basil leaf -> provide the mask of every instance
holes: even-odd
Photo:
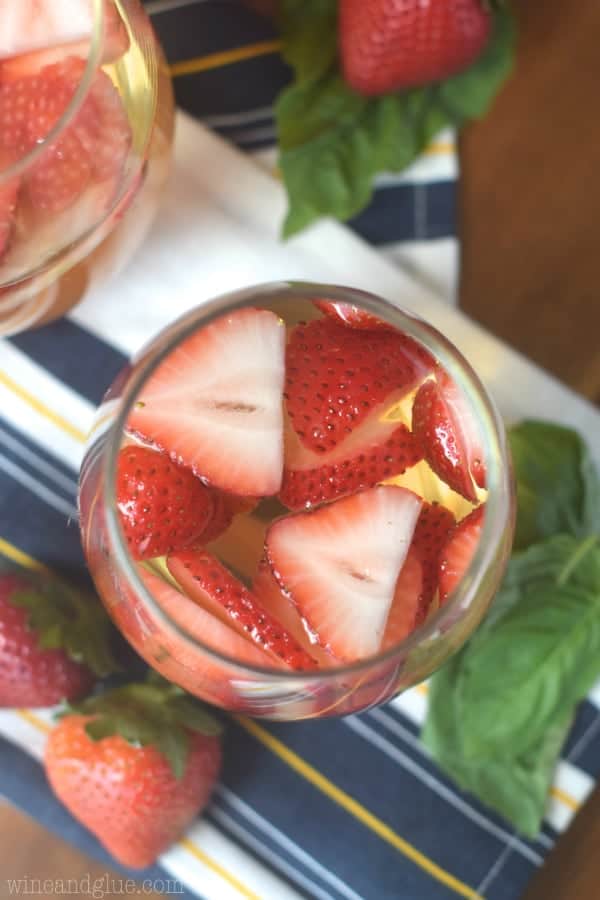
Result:
[[[328,0],[312,0],[308,3],[286,0],[283,7],[282,25],[284,40],[283,55],[295,68],[295,81],[279,95],[275,109],[280,153],[279,164],[288,193],[289,209],[284,225],[284,236],[293,235],[322,215],[331,215],[341,220],[349,219],[368,203],[372,195],[374,176],[381,171],[401,171],[412,162],[440,130],[484,113],[512,64],[514,28],[507,10],[496,12],[493,35],[484,53],[468,70],[444,82],[404,92],[368,99],[353,91],[342,78],[336,57],[335,34],[335,11]]]
[[[563,534],[538,544],[511,560],[506,577],[489,616],[462,651],[433,677],[428,716],[422,738],[440,765],[463,786],[510,819],[525,834],[534,834],[544,813],[547,792],[555,763],[576,707],[600,675],[600,538],[593,536],[581,541]]]
[[[595,470],[585,443],[575,431],[548,422],[526,421],[508,430],[508,435],[514,463],[517,491],[517,505],[518,511],[514,547],[518,550],[546,537],[560,533],[568,533],[578,537],[600,532],[600,478]]]
[[[337,53],[337,0],[281,0],[279,16],[279,21],[283,45],[282,54],[285,60],[294,68],[297,81],[301,82],[310,79],[317,79],[326,73],[335,60]]]

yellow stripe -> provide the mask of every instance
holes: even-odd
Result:
[[[193,59],[175,63],[170,66],[170,74],[175,77],[192,74],[217,68],[262,55],[278,52],[282,45],[280,40],[270,40],[211,54]]]
[[[244,717],[235,716],[236,720],[244,729],[308,781],[368,828],[399,851],[434,878],[462,896],[474,900],[482,900],[479,894],[467,885],[443,869],[414,847],[352,797],[338,787],[266,730],[253,721]]]
[[[574,811],[576,811],[580,808],[580,804],[576,799],[560,788],[556,787],[552,787],[550,792],[552,796]]]
[[[190,839],[184,838],[178,843],[240,893],[240,895],[251,900],[261,900],[258,896],[246,887],[233,875],[222,866],[194,844]]]
[[[27,722],[41,732],[48,734],[52,730],[51,726],[29,710],[27,709],[19,709],[17,712],[18,716]]]
[[[27,390],[18,384],[4,372],[0,370],[0,384],[2,384],[26,403],[39,414],[58,427],[70,436],[76,440],[83,443],[86,439],[86,434],[57,413],[49,408],[32,394]]]
[[[415,686],[415,690],[420,694],[426,696],[428,693],[428,685],[425,683],[421,683]]]
[[[24,568],[47,573],[52,574],[50,569],[42,563],[38,561],[0,537],[0,554],[11,560]]]
[[[179,841],[179,844],[234,888],[242,896],[250,900],[260,900],[260,898],[246,887],[232,874],[198,847],[188,838],[184,838]],[[18,709],[17,715],[41,732],[48,734],[53,729],[48,724],[28,709]]]
[[[437,142],[433,142],[424,149],[423,154],[425,156],[447,155],[455,152],[455,144],[450,141],[439,141]]]

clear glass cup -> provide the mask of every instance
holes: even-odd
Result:
[[[213,704],[254,716],[285,720],[348,714],[379,704],[429,676],[463,645],[484,616],[499,585],[510,551],[514,526],[514,502],[511,466],[502,421],[484,387],[460,352],[431,325],[382,298],[349,288],[299,283],[273,283],[233,293],[203,303],[160,333],[114,381],[99,409],[81,469],[79,502],[82,537],[87,562],[101,597],[118,628],[148,664],[170,680]],[[148,379],[169,353],[183,340],[219,316],[247,306],[272,309],[292,325],[304,316],[304,308],[315,297],[360,306],[414,338],[433,354],[465,394],[481,430],[487,469],[487,499],[483,530],[474,558],[447,602],[406,639],[382,654],[342,666],[307,673],[244,665],[202,642],[202,637],[168,615],[144,585],[120,528],[114,477],[127,418]]]
[[[142,240],[152,222],[168,170],[173,132],[173,95],[166,63],[140,0],[90,0],[93,16],[92,36],[22,53],[0,59],[0,335],[8,335],[54,320],[74,306],[92,286],[117,272],[129,259]],[[27,33],[20,48],[34,39]]]

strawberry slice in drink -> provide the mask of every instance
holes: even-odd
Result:
[[[13,177],[7,181],[0,183],[0,261],[8,249],[13,232],[16,208],[21,181],[20,177]],[[0,151],[0,171],[4,170],[14,162],[14,155],[6,152]]]
[[[316,505],[372,487],[384,480],[403,473],[422,459],[423,453],[421,443],[416,440],[405,424],[394,421],[385,421],[384,415],[390,404],[386,403],[378,408],[339,445],[328,453],[318,454],[302,445],[294,431],[288,424],[285,440],[285,460],[283,478],[279,499],[288,509],[297,510]]]
[[[391,486],[379,486],[336,501],[313,511],[287,516],[273,523],[267,532],[266,554],[275,577],[283,590],[293,602],[315,640],[339,660],[352,661],[376,653],[380,648],[398,577],[408,551],[421,505],[421,499],[405,489]]]
[[[273,657],[204,608],[183,594],[161,577],[139,566],[138,570],[140,577],[161,609],[182,631],[193,639],[240,663],[263,667],[273,666]],[[212,679],[217,682],[226,675],[225,667],[208,658],[203,661],[200,653],[189,646],[184,639],[163,628],[160,632],[161,649],[191,671],[197,683],[201,683],[203,677]],[[126,632],[133,640],[137,650],[143,653],[145,635],[139,628],[135,630],[135,620],[128,622]],[[147,637],[153,636],[153,629],[146,627]],[[124,603],[114,608],[118,618],[119,609]]]
[[[282,590],[274,576],[267,560],[263,558],[259,564],[257,574],[252,583],[252,592],[271,616],[278,620],[284,627],[296,640],[320,665],[325,667],[333,665],[335,661],[331,656],[317,644],[311,641],[309,635],[295,606]]]
[[[438,587],[439,565],[440,553],[456,523],[454,516],[451,511],[437,503],[429,503],[424,501],[416,526],[413,541],[413,547],[422,562],[422,583],[421,600],[417,616],[418,625],[426,618]]]
[[[283,435],[282,396],[284,373],[285,326],[282,320],[270,311],[247,308],[220,317],[182,342],[160,365],[142,390],[128,420],[128,429],[190,469],[212,487],[247,497],[275,495],[280,488],[283,466]]]
[[[419,554],[413,545],[409,550],[397,580],[392,603],[386,624],[381,648],[384,652],[404,640],[419,624],[419,613],[422,603],[423,577],[423,568]]]
[[[41,66],[59,61],[68,53],[88,58],[94,26],[95,11],[92,0],[0,0],[0,81],[21,77],[35,65]],[[103,0],[103,24],[104,28],[102,58],[103,63],[114,61],[126,52],[129,46],[129,39],[125,25],[113,0]]]
[[[440,604],[445,603],[464,575],[474,556],[481,537],[484,521],[484,514],[485,504],[474,509],[470,514],[455,526],[440,554],[439,567],[439,588]]]
[[[315,305],[322,313],[340,323],[356,329],[365,330],[374,330],[395,331],[393,326],[358,306],[351,304],[323,299],[313,300]]]
[[[386,402],[391,404],[409,393],[431,370],[412,349],[414,342],[397,332],[363,332],[348,328],[330,319],[321,318],[304,325],[300,324],[292,330],[286,352],[285,396],[288,416],[302,445],[317,454],[326,454],[338,447],[377,408]]]
[[[117,463],[116,493],[121,525],[133,559],[149,559],[182,549],[204,534],[213,516],[214,506],[213,499],[208,489],[192,472],[172,462],[167,455],[145,447],[132,445],[121,449]]]
[[[480,430],[464,396],[458,387],[445,372],[438,370],[435,381],[429,379],[418,390],[413,404],[412,426],[415,436],[421,441],[425,457],[434,472],[454,490],[474,504],[478,499],[475,485],[485,488],[485,464]]]
[[[242,635],[253,641],[285,666],[298,670],[308,670],[316,667],[316,663],[277,619],[271,616],[260,600],[237,579],[213,556],[203,551],[187,550],[168,556],[167,563],[169,572],[190,598],[199,605],[235,629]]]

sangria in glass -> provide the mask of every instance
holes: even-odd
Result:
[[[155,212],[168,167],[173,125],[173,99],[167,68],[148,19],[137,0],[0,0],[0,334],[9,335],[56,318],[74,306],[92,285],[117,271],[129,258],[146,233]]]
[[[480,381],[461,354],[432,325],[380,298],[354,289],[325,285],[286,283],[255,287],[206,302],[163,331],[114,381],[97,415],[80,476],[80,512],[84,551],[99,593],[120,630],[149,665],[170,680],[214,704],[256,716],[293,719],[352,713],[382,702],[427,677],[464,643],[486,612],[502,576],[511,545],[514,509],[511,470],[502,422]]]

